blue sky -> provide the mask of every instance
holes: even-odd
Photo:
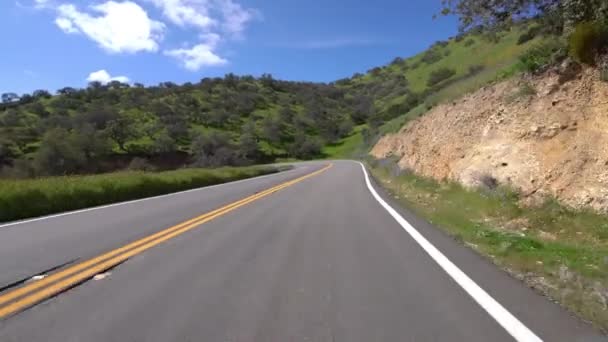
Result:
[[[64,86],[84,87],[88,80],[107,81],[113,79],[151,84],[167,81],[181,83],[230,73],[259,75],[267,72],[280,79],[329,82],[387,63],[397,56],[409,56],[422,50],[434,42],[456,34],[457,24],[454,18],[431,18],[439,10],[440,0],[380,0],[372,2],[360,0],[332,0],[284,1],[262,0],[32,0],[0,1],[0,29],[4,33],[0,67],[0,92],[30,92],[35,89],[55,90]]]

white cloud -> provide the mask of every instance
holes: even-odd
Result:
[[[215,19],[210,16],[210,10],[209,1],[205,0],[146,0],[151,2],[162,10],[164,16],[165,16],[173,23],[180,26],[194,26],[204,29],[208,29],[217,24]]]
[[[249,23],[260,17],[259,11],[244,7],[235,0],[101,0],[85,9],[79,8],[74,4],[60,0],[32,0],[37,8],[57,11],[55,23],[63,32],[70,34],[82,34],[94,41],[104,50],[111,53],[134,53],[142,51],[157,52],[167,27],[164,23],[151,19],[146,11],[139,4],[151,4],[158,8],[167,22],[184,30],[191,30],[201,40],[184,45],[180,48],[163,48],[164,54],[179,60],[184,67],[194,71],[204,67],[224,65],[229,62],[217,53],[219,43],[241,38]]]
[[[164,51],[165,55],[178,59],[185,68],[192,71],[197,71],[204,67],[225,65],[229,62],[214,52],[217,44],[220,40],[219,34],[208,34],[203,37],[204,42],[187,49],[177,49]]]
[[[123,83],[127,83],[130,82],[129,78],[125,76],[120,76],[112,77],[107,71],[102,69],[102,70],[97,71],[92,73],[88,76],[86,80],[89,82],[99,82],[103,84],[106,84],[112,81],[118,81]]]
[[[98,17],[88,13],[79,11],[73,4],[65,4],[57,7],[58,17],[55,21],[57,26],[67,33],[82,33],[99,44],[101,48],[111,53],[133,53],[141,51],[158,51],[158,43],[162,38],[165,27],[163,23],[150,19],[146,11],[137,4],[131,1],[119,2],[109,1],[92,7],[93,12],[99,13]]]
[[[232,35],[240,35],[244,30],[247,24],[255,18],[257,11],[245,8],[232,0],[145,0],[152,3],[162,10],[164,16],[168,18],[172,23],[182,27],[189,26],[196,27],[206,32],[219,31]]]
[[[223,17],[223,29],[230,34],[239,36],[244,30],[247,23],[254,19],[255,15],[255,11],[248,9],[244,9],[239,3],[235,3],[231,0],[221,0],[218,1]]]
[[[56,18],[55,23],[56,25],[66,33],[79,33],[78,29],[75,28],[73,23],[71,20],[64,18],[58,17],[60,18]]]

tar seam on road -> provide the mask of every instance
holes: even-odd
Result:
[[[82,282],[130,258],[177,236],[199,227],[205,223],[255,201],[321,173],[331,168],[333,164],[328,164],[324,168],[295,179],[285,182],[217,209],[151,235],[63,270],[38,281],[16,289],[0,296],[0,319],[5,318],[32,306]]]
[[[0,224],[0,228],[2,228],[39,221],[71,215],[108,208],[125,205],[157,199],[161,198],[168,197],[214,188],[237,184],[254,180],[257,180],[279,175],[279,174],[283,175],[297,170],[295,168],[287,171],[275,173],[249,178],[239,180],[230,182],[206,186],[172,193],[149,197],[132,200],[109,204],[94,207],[75,210],[57,214],[53,214],[44,216]]]
[[[421,234],[408,222],[378,194],[371,184],[367,170],[363,164],[359,163],[363,171],[367,187],[374,198],[402,227],[427,254],[467,293],[518,342],[543,342],[540,338],[499,303],[462,271]]]

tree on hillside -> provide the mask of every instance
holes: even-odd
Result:
[[[196,165],[206,167],[217,167],[227,165],[235,165],[236,157],[235,149],[230,139],[229,135],[223,132],[212,132],[207,134],[201,134],[195,137],[192,143],[191,152],[193,154]]]
[[[608,11],[608,0],[521,0],[517,1],[507,0],[442,0],[443,9],[441,14],[448,15],[452,14],[458,16],[460,20],[460,29],[464,31],[477,26],[492,27],[497,27],[511,24],[515,20],[533,16],[541,15],[561,18],[559,25],[570,27],[579,22],[606,18]]]
[[[365,123],[368,118],[373,115],[374,111],[373,101],[370,97],[364,96],[358,96],[354,101],[354,107],[351,116],[352,120],[357,124],[361,124]]]
[[[8,92],[10,93],[5,93],[1,95],[2,102],[5,103],[9,103],[17,101],[19,98],[19,97],[16,93]]]
[[[35,90],[32,94],[33,97],[38,99],[41,98],[51,98],[52,96],[50,92],[46,90],[42,89],[38,89],[40,90]]]
[[[106,132],[109,136],[123,152],[128,152],[126,148],[126,143],[130,140],[134,139],[138,137],[138,133],[136,129],[134,120],[128,116],[124,115],[120,115],[119,117],[113,120],[109,121],[107,125]]]
[[[97,131],[94,126],[87,124],[73,131],[71,138],[74,143],[80,148],[88,163],[111,152],[111,145],[108,140],[108,137],[101,131]]]
[[[65,87],[58,90],[57,89],[57,94],[64,95],[71,95],[76,93],[78,91],[74,88],[70,87]]]
[[[86,160],[85,155],[74,139],[67,130],[60,128],[56,128],[48,131],[43,137],[40,148],[35,154],[33,160],[33,165],[38,175],[59,175],[77,172],[84,164]]]
[[[262,156],[258,140],[254,121],[250,120],[243,125],[241,129],[241,133],[238,146],[239,154],[242,159],[249,161],[258,161]]]
[[[175,139],[171,137],[171,136],[165,129],[159,133],[155,135],[153,139],[152,150],[153,153],[158,153],[158,154],[175,152],[177,149],[177,145]]]
[[[294,141],[290,148],[290,156],[301,159],[311,159],[316,157],[321,154],[322,144],[317,137],[309,136],[301,132],[297,132],[294,137]]]

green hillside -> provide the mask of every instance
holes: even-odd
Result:
[[[456,98],[496,79],[501,72],[510,70],[518,63],[519,57],[546,37],[535,37],[536,30],[534,26],[529,24],[523,24],[491,36],[480,32],[473,32],[435,43],[427,50],[409,58],[397,58],[387,65],[369,70],[365,75],[357,74],[350,78],[337,81],[336,84],[350,96],[369,99],[374,104],[376,122],[371,123],[379,126],[386,122],[382,128],[384,132],[397,130],[408,118],[423,114],[430,107],[440,102]]]
[[[54,96],[45,91],[38,91],[24,96],[17,102],[4,103],[0,110],[0,166],[4,165],[4,174],[10,176],[22,176],[101,172],[126,167],[130,162],[134,168],[162,167],[171,168],[187,164],[202,166],[236,165],[271,162],[278,158],[293,158],[306,159],[320,156],[323,145],[333,144],[350,134],[354,125],[349,101],[345,100],[344,91],[331,85],[278,81],[268,75],[258,78],[248,76],[240,77],[230,74],[223,78],[203,79],[200,83],[179,85],[164,83],[154,87],[132,86],[115,82],[105,85],[94,83],[85,89],[63,88]]]
[[[397,58],[388,65],[329,84],[279,81],[266,74],[261,77],[227,75],[223,78],[204,79],[197,83],[178,85],[168,82],[149,87],[112,82],[106,85],[92,83],[85,89],[62,88],[54,96],[44,89],[17,97],[11,93],[0,106],[0,164],[2,175],[12,177],[103,172],[130,167],[137,169],[169,169],[185,165],[214,166],[266,163],[281,159],[346,158],[364,153],[363,146],[368,145],[380,134],[398,130],[408,119],[421,115],[436,103],[458,97],[495,79],[501,72],[511,70],[522,54],[545,38],[535,37],[535,28],[524,23],[494,36],[474,31],[432,45],[428,50],[409,58]]]

